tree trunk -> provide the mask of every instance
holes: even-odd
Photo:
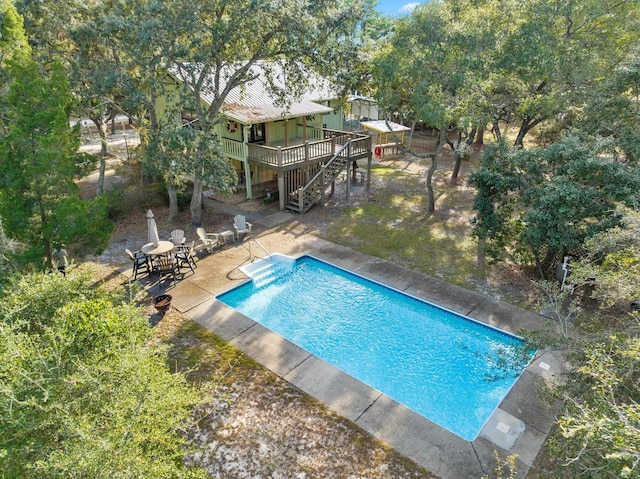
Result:
[[[514,146],[519,147],[523,147],[523,140],[530,128],[530,117],[527,115],[523,115],[522,122],[519,131],[514,143]]]
[[[412,123],[410,134],[409,136],[408,147],[409,151],[412,147],[412,143],[415,130],[416,123],[415,119]]]
[[[96,193],[99,197],[104,191],[104,187],[106,166],[106,157],[108,152],[107,133],[107,125],[105,122],[98,120],[94,120],[99,132],[100,139],[101,145],[101,149],[99,157],[99,174],[97,182]]]
[[[502,138],[501,130],[500,129],[498,120],[493,121],[492,130],[495,138],[497,142],[500,142]]]
[[[514,143],[514,146],[523,147],[523,141],[526,134],[538,124],[543,120],[541,118],[532,121],[531,117],[527,115],[524,115],[522,121],[518,134]]]
[[[177,189],[175,184],[173,180],[167,180],[167,188],[169,199],[169,216],[168,220],[173,221],[177,219],[179,215],[178,199],[177,194]]]
[[[455,147],[451,142],[447,140],[447,142],[452,149],[453,153],[454,161],[454,167],[452,172],[451,181],[457,180],[463,157],[468,154],[466,149],[473,143],[477,131],[477,127],[473,127],[471,131],[469,132],[465,141],[464,140],[465,146],[464,154],[460,151],[460,147],[462,143],[462,131],[458,131],[458,141]]]
[[[456,181],[460,168],[461,164],[462,156],[459,149],[462,142],[462,131],[458,128],[457,137],[457,141],[455,145],[447,136],[446,141],[452,151],[454,162],[454,167],[452,172],[451,181]]]
[[[453,153],[454,163],[454,167],[452,172],[451,181],[453,181],[457,180],[457,179],[461,165],[462,157],[462,155],[459,150],[455,149]]]
[[[447,128],[445,126],[439,130],[438,139],[433,157],[431,165],[428,171],[426,180],[427,184],[428,208],[429,213],[433,213],[435,210],[435,199],[432,180],[435,172],[437,170],[439,155],[447,138]]]
[[[475,144],[479,145],[483,145],[484,143],[484,134],[485,130],[484,127],[480,127],[478,128],[477,137],[475,141]]]
[[[202,194],[203,188],[202,181],[196,173],[194,181],[193,190],[190,206],[192,220],[191,224],[195,227],[200,227],[202,222]]]

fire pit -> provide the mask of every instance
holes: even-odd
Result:
[[[164,314],[168,311],[171,305],[172,297],[173,296],[166,294],[154,297],[153,304],[157,311]]]

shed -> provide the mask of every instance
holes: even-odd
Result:
[[[362,121],[378,120],[378,105],[375,99],[354,93],[356,94],[349,95],[348,101],[349,103],[349,111],[347,117],[349,119],[354,119]]]

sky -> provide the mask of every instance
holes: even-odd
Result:
[[[408,13],[416,6],[421,3],[423,3],[423,0],[378,0],[378,5],[377,10],[384,14],[391,15],[400,15]]]

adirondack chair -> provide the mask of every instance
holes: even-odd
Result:
[[[237,238],[239,239],[241,235],[247,235],[251,238],[251,227],[252,227],[251,223],[247,222],[245,216],[241,215],[236,215],[234,218],[234,228]]]
[[[185,235],[183,230],[178,229],[171,231],[171,241],[175,246],[184,244],[186,240]]]
[[[198,227],[196,231],[199,238],[202,243],[202,246],[210,253],[214,248],[219,246],[223,244],[222,239],[219,234],[215,233],[206,233],[203,227]]]

